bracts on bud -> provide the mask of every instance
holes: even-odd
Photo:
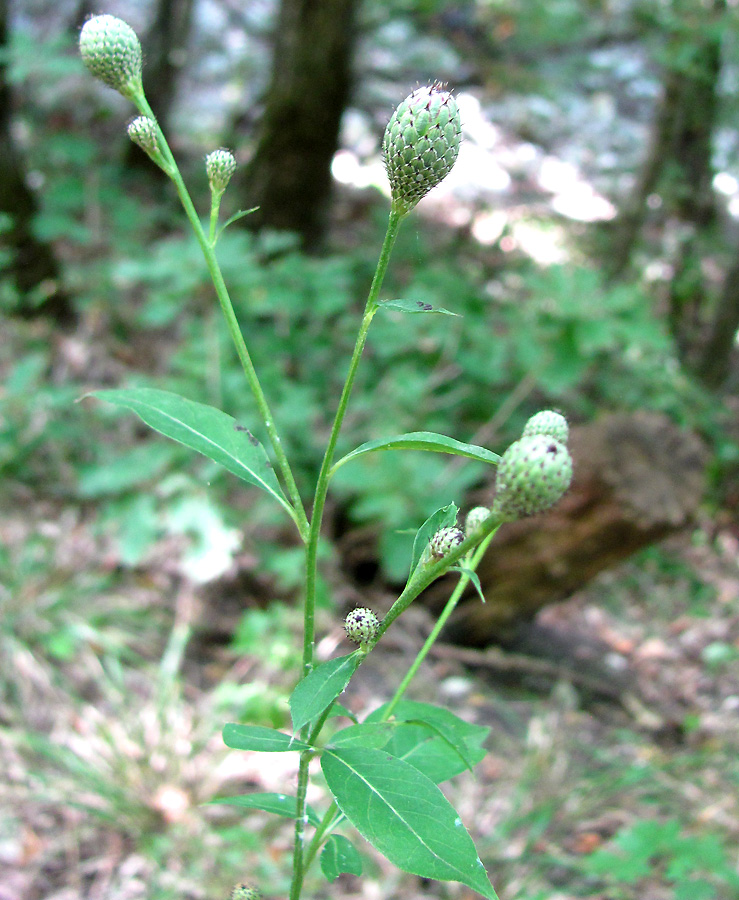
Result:
[[[140,42],[134,30],[125,22],[115,16],[101,15],[88,19],[81,30],[79,44],[81,56],[85,65],[92,74],[129,99],[133,100],[138,96],[143,95],[142,78],[142,54]]]
[[[162,168],[166,168],[159,142],[157,123],[152,118],[145,116],[138,116],[129,123],[127,130],[129,138],[137,145],[158,165]]]
[[[429,543],[429,552],[431,556],[435,561],[439,561],[450,553],[464,541],[464,535],[463,531],[455,526],[448,526],[440,529],[433,535]]]
[[[223,194],[236,169],[237,165],[236,160],[231,152],[225,149],[218,149],[208,154],[205,161],[206,172],[211,190],[214,195],[219,196]]]
[[[557,412],[552,410],[543,410],[532,416],[526,423],[522,433],[522,437],[526,437],[538,434],[554,438],[561,444],[566,445],[569,437],[569,429],[567,421],[564,416]]]
[[[366,644],[372,642],[377,635],[380,623],[377,617],[371,609],[359,607],[348,613],[346,617],[344,625],[346,634],[349,639],[358,644]]]
[[[259,891],[247,884],[238,884],[232,889],[230,900],[261,900],[262,895]]]
[[[570,485],[572,474],[572,462],[566,447],[558,441],[542,433],[523,437],[508,448],[503,455],[498,465],[496,479],[496,492],[492,512],[502,519],[509,521],[541,512],[553,506],[562,496]]]
[[[397,108],[390,119],[383,138],[382,149],[385,166],[390,183],[393,210],[402,215],[407,214],[423,197],[449,174],[457,159],[461,136],[461,121],[455,98],[438,83],[419,88],[410,94]]]

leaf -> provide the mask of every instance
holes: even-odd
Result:
[[[192,401],[170,392],[148,388],[93,391],[92,395],[135,412],[143,421],[155,430],[195,450],[221,465],[241,479],[262,488],[281,504],[294,520],[295,513],[283,494],[264,448],[252,434],[241,426],[229,415],[213,407]]]
[[[336,462],[331,469],[331,476],[341,466],[352,459],[370,452],[393,450],[417,450],[443,453],[465,457],[496,466],[500,459],[499,455],[485,448],[461,442],[447,436],[431,432],[411,432],[386,438],[378,439],[364,443]]]
[[[448,710],[429,704],[403,700],[395,707],[391,721],[406,722],[395,729],[390,740],[383,749],[408,762],[425,773],[433,782],[440,783],[479,763],[487,753],[482,744],[489,733],[489,728],[465,722]],[[368,715],[365,724],[382,720],[387,703]]]
[[[479,577],[475,571],[467,567],[460,565],[451,567],[451,571],[457,571],[466,576],[474,586],[482,602],[485,603],[485,598],[482,589]]]
[[[413,314],[425,313],[440,314],[458,317],[459,314],[446,309],[442,307],[435,307],[425,301],[406,299],[397,299],[380,302],[379,307],[383,309],[390,309]]]
[[[382,751],[364,748],[345,748],[323,752],[321,764],[328,786],[340,809],[365,838],[399,868],[421,877],[464,883],[490,900],[498,900],[474,845],[455,810],[432,781],[411,765]]]
[[[297,818],[297,802],[295,797],[282,794],[257,792],[248,794],[224,798],[218,798],[209,802],[213,804],[223,804],[264,811],[293,819]],[[307,805],[306,810],[309,822],[315,826],[320,825],[320,818],[313,808]]]
[[[396,725],[390,722],[364,723],[347,727],[334,734],[328,743],[328,747],[351,746],[363,746],[379,749],[384,747],[392,737]]]
[[[414,572],[431,538],[441,528],[455,525],[457,518],[458,508],[455,504],[451,503],[432,514],[417,531],[413,546],[410,573]]]
[[[320,861],[322,872],[329,881],[333,881],[342,873],[346,873],[361,876],[363,869],[362,859],[355,847],[347,838],[341,835],[333,834],[329,838],[321,854]]]
[[[307,723],[323,712],[344,690],[360,662],[361,656],[355,651],[354,653],[327,661],[314,669],[298,683],[289,700],[294,732],[298,731]]]
[[[216,237],[216,243],[222,234],[230,225],[244,217],[258,210],[258,205],[247,210],[239,210],[228,219],[226,221],[219,230]]]
[[[299,751],[311,749],[309,745],[295,738],[291,735],[263,726],[245,725],[230,723],[224,726],[223,733],[224,743],[230,748],[240,750],[250,750],[260,752],[276,752]]]
[[[358,724],[357,716],[350,710],[340,703],[336,702],[333,706],[329,714],[329,718],[342,717],[346,717],[353,721],[356,724]]]

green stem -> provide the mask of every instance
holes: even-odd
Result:
[[[448,619],[454,610],[470,581],[469,573],[463,572],[456,586],[423,646],[405,675],[388,705],[384,710],[381,721],[388,720],[433,645],[437,639]],[[489,533],[479,545],[466,563],[465,568],[471,572],[475,571],[494,536],[500,523]]]
[[[166,164],[165,171],[174,183],[181,202],[199,243],[236,351],[268,434],[293,508],[293,518],[304,541],[308,539],[309,525],[300,495],[271,412],[248,351],[211,241],[207,237],[165,137],[157,122],[157,131],[162,155]],[[136,105],[143,114],[157,121],[143,94],[135,98]]]

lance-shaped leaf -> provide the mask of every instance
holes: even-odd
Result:
[[[189,400],[171,392],[148,388],[93,391],[91,395],[133,411],[147,424],[155,430],[199,452],[242,479],[263,489],[279,502],[295,520],[295,513],[282,491],[263,446],[253,435],[232,417],[216,408]]]
[[[352,843],[343,835],[331,834],[321,854],[320,863],[323,874],[329,881],[333,881],[342,873],[348,873],[358,876],[362,874],[363,866],[361,857]]]
[[[250,750],[260,752],[276,752],[299,751],[311,749],[309,745],[295,738],[291,735],[263,726],[245,725],[230,723],[223,727],[223,740],[227,747],[239,750]]]
[[[319,715],[337,698],[346,687],[360,662],[361,656],[355,651],[354,653],[327,661],[314,669],[297,684],[289,700],[294,731],[296,732],[306,724]]]
[[[364,443],[336,462],[331,469],[331,475],[341,466],[353,459],[371,452],[393,450],[417,450],[443,453],[465,457],[478,461],[497,465],[501,456],[485,448],[470,444],[464,443],[443,435],[430,432],[411,432],[386,438],[378,439]]]
[[[293,819],[297,818],[297,799],[293,796],[274,793],[255,792],[247,794],[224,798],[218,798],[210,802],[214,804],[223,804],[235,806],[242,808],[259,810]],[[319,825],[321,820],[317,813],[310,805],[306,805],[306,813],[311,824],[315,826]]]
[[[397,299],[380,302],[379,309],[389,309],[414,314],[440,314],[458,317],[459,314],[446,309],[442,307],[435,307],[431,304],[427,302],[419,300],[403,299]]]
[[[382,751],[365,748],[344,748],[324,751],[321,764],[329,788],[340,809],[365,838],[399,868],[422,877],[446,881],[457,881],[467,885],[489,900],[498,900],[472,840],[454,809],[437,786],[413,766]]]

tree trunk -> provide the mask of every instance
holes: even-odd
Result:
[[[687,525],[703,497],[705,452],[697,437],[683,431],[659,414],[610,414],[591,425],[573,429],[571,444],[575,475],[573,485],[562,501],[547,514],[503,525],[477,571],[486,600],[484,605],[473,595],[459,607],[446,632],[449,639],[474,647],[512,639],[521,623],[529,622],[542,607],[568,598],[600,572],[623,561],[638,550]],[[448,598],[448,584],[429,588],[423,599],[435,609]]]
[[[739,327],[739,252],[726,275],[713,320],[696,369],[698,375],[707,386],[714,389],[720,388],[726,380],[730,372],[731,357],[734,350],[737,331]]]
[[[319,246],[325,233],[331,188],[331,161],[338,147],[341,118],[350,94],[352,53],[355,41],[355,19],[360,0],[282,0],[276,26],[272,74],[254,156],[246,173],[248,206],[259,205],[259,210],[246,221],[252,227],[292,231],[300,236],[305,248],[312,251]]]
[[[718,110],[718,84],[721,62],[721,35],[720,22],[726,11],[725,0],[714,0],[708,10],[693,4],[686,11],[676,10],[682,18],[666,50],[669,60],[664,76],[662,97],[655,118],[646,159],[634,189],[612,227],[611,249],[607,269],[610,279],[621,278],[629,264],[633,249],[646,217],[649,197],[659,189],[663,214],[670,214],[703,230],[714,223],[716,215],[715,199],[713,194],[712,141]]]
[[[144,38],[142,46],[144,61],[143,82],[146,96],[165,134],[176,93],[179,75],[185,62],[194,9],[194,0],[158,0],[153,24]],[[125,161],[127,167],[145,169],[166,179],[166,175],[135,145],[131,143]]]
[[[63,288],[58,264],[51,247],[34,235],[33,221],[37,211],[36,199],[27,185],[21,156],[14,144],[11,127],[12,113],[12,98],[7,79],[7,64],[3,55],[8,47],[8,0],[0,0],[0,50],[4,51],[0,63],[0,158],[3,162],[0,178],[0,213],[7,217],[7,224],[1,233],[3,248],[9,253],[9,260],[4,264],[5,273],[9,275],[18,291],[19,297],[15,312],[21,315],[50,314],[60,322],[69,323],[74,317],[69,299]]]

